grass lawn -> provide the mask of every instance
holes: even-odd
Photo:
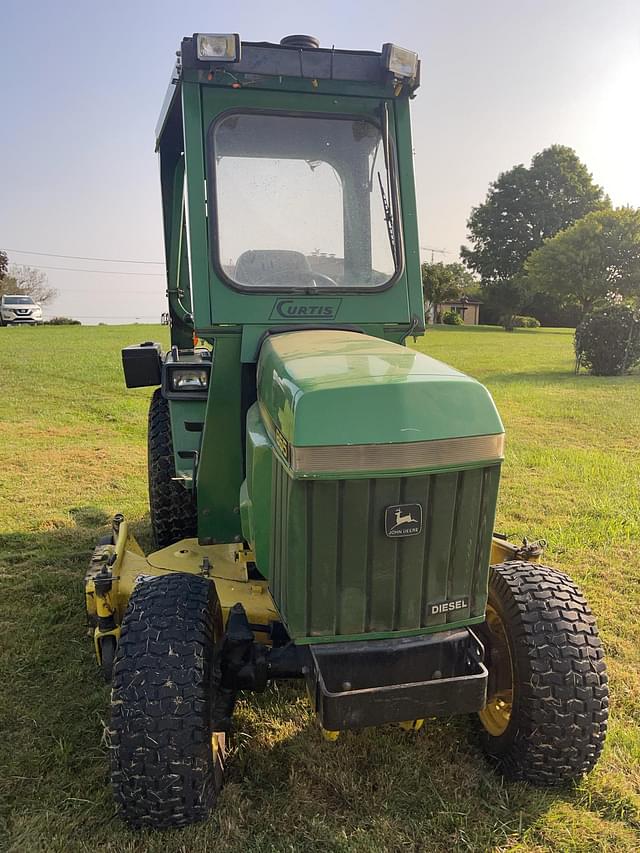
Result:
[[[597,378],[573,375],[572,336],[568,330],[519,330],[512,334],[482,328],[430,330],[415,346],[486,382],[504,418],[508,439],[497,527],[515,537],[547,538],[547,561],[571,573],[583,588],[598,619],[608,657],[612,697],[610,732],[603,758],[594,772],[573,789],[552,793],[504,782],[489,769],[473,740],[472,721],[464,717],[429,722],[419,734],[408,735],[392,727],[345,735],[335,744],[322,743],[300,687],[281,687],[239,704],[235,755],[217,812],[208,823],[184,831],[131,834],[115,816],[107,778],[107,750],[101,734],[108,714],[109,690],[100,680],[83,616],[82,577],[92,547],[115,511],[125,512],[144,546],[149,546],[146,486],[146,390],[125,391],[120,365],[120,348],[127,343],[168,337],[162,327],[59,327],[0,329],[0,679],[0,851],[95,851],[169,853],[300,851],[640,851],[640,376]]]

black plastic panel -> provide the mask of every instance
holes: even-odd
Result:
[[[161,382],[162,352],[160,343],[146,342],[142,344],[129,346],[122,349],[122,360],[126,386],[130,388],[153,386],[159,386]]]

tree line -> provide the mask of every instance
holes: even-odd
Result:
[[[609,300],[640,297],[640,211],[629,207],[613,208],[609,198],[570,147],[554,145],[534,156],[529,167],[518,165],[500,175],[490,186],[484,202],[471,210],[467,225],[470,246],[461,247],[462,264],[422,264],[422,275],[427,308],[464,295],[478,297],[483,303],[483,322],[499,323],[512,330],[519,314],[534,315],[546,325],[577,325],[585,314]]]
[[[46,274],[42,271],[26,265],[9,265],[9,260],[6,252],[0,250],[0,298],[4,295],[21,295],[30,296],[36,303],[45,304],[57,295],[57,291],[48,285]]]

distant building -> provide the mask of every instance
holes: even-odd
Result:
[[[446,300],[432,307],[429,313],[428,322],[433,323],[437,318],[441,318],[445,313],[450,312],[458,314],[466,325],[478,325],[481,302],[477,300],[465,297],[455,300]]]

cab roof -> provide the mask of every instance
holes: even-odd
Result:
[[[181,46],[156,128],[156,151],[168,120],[181,121],[181,109],[177,95],[182,78],[212,85],[234,85],[238,88],[247,83],[254,85],[269,78],[312,82],[316,88],[322,81],[353,83],[374,86],[388,95],[403,93],[411,96],[420,83],[420,64],[418,60],[415,76],[399,80],[389,68],[388,58],[393,45],[385,43],[380,51],[349,50],[308,46],[308,41],[316,41],[307,36],[289,37],[281,43],[238,41],[240,58],[236,61],[201,60],[197,54],[197,33],[182,40]]]

